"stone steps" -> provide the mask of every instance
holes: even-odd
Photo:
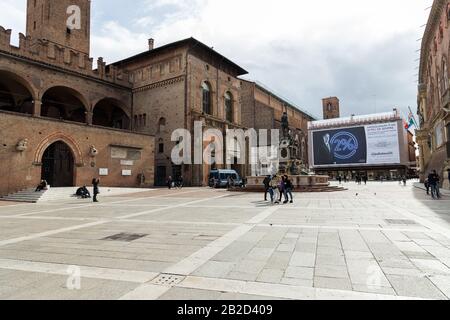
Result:
[[[8,195],[6,196],[0,197],[0,200],[5,201],[19,202],[32,203],[37,203],[43,196],[46,192],[47,191],[35,192],[35,189],[26,189],[13,194]]]
[[[6,196],[0,198],[0,200],[5,201],[32,203],[50,202],[67,201],[75,198],[74,195],[76,193],[77,187],[71,187],[51,188],[50,186],[49,190],[40,192],[35,192],[34,193],[35,189],[28,189]],[[100,197],[111,196],[117,196],[129,194],[146,191],[152,191],[155,189],[127,188],[117,188],[101,187],[100,190],[101,192]],[[91,193],[91,197],[93,193],[92,187],[88,187],[88,189]]]

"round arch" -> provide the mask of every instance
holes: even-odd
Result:
[[[23,76],[18,73],[2,67],[0,70],[0,110],[29,114],[33,114],[34,102],[36,95],[36,90],[32,84]]]
[[[46,117],[71,121],[75,122],[86,123],[88,110],[90,109],[88,100],[78,91],[72,88],[65,86],[56,85],[48,88],[42,93],[41,98],[42,105],[41,108],[41,116]]]
[[[129,109],[125,103],[117,99],[108,97],[100,99],[93,105],[92,112],[92,124],[104,127],[116,128],[121,129],[129,130],[131,123],[131,115]]]

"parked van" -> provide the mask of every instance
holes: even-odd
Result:
[[[234,187],[242,187],[243,185],[243,180],[235,170],[230,170],[220,169],[218,170],[213,170],[210,172],[209,179],[209,186],[213,188],[222,188],[227,187],[229,177],[233,178],[234,183]]]

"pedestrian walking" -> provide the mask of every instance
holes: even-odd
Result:
[[[275,174],[271,181],[271,189],[273,192],[273,198],[272,203],[277,204],[279,204],[280,203],[279,198],[280,194],[279,193],[279,188],[281,181],[281,179],[276,175]]]
[[[342,183],[342,178],[340,174],[337,178],[339,183],[340,186]]]
[[[275,187],[273,180],[274,176],[270,176],[269,181],[268,179],[269,187],[269,188],[270,202],[273,204],[275,200],[275,196],[274,185]]]
[[[173,185],[173,180],[171,176],[170,175],[167,181],[167,186],[169,190],[171,190]]]
[[[431,195],[433,199],[440,199],[441,197],[439,188],[440,178],[435,169],[429,174],[428,179],[428,180],[431,190]]]
[[[281,203],[283,195],[284,197],[285,195],[285,176],[281,176],[278,186],[279,192],[279,203]]]
[[[95,177],[92,181],[93,189],[93,202],[99,202],[97,198],[100,193],[99,188],[100,180],[96,178]]]
[[[364,175],[363,178],[364,184],[367,185],[368,179],[367,175]]]
[[[285,197],[285,202],[283,203],[287,204],[289,202],[292,204],[293,202],[293,193],[292,195],[293,188],[293,184],[290,178],[286,175],[285,176],[285,191],[284,189]],[[290,200],[289,201],[289,196],[290,196]]]
[[[264,189],[265,189],[264,194],[264,201],[267,201],[267,194],[270,193],[270,186],[271,176],[269,175],[268,177],[267,175],[263,181]]]
[[[407,180],[406,176],[403,176],[402,179],[404,187],[405,186],[407,185]]]
[[[430,186],[428,178],[426,180],[425,178],[424,185],[425,186],[427,195],[430,195]]]

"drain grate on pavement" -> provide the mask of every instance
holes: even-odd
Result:
[[[412,220],[393,219],[385,219],[386,222],[391,225],[418,225],[417,222],[416,222]]]
[[[174,286],[178,284],[184,280],[185,278],[185,276],[176,275],[170,274],[162,274],[158,276],[158,277],[151,281],[151,283],[155,285],[170,286]]]
[[[114,241],[131,242],[145,237],[149,235],[147,234],[135,234],[125,233],[122,233],[114,235],[101,239],[101,240],[110,241]]]

